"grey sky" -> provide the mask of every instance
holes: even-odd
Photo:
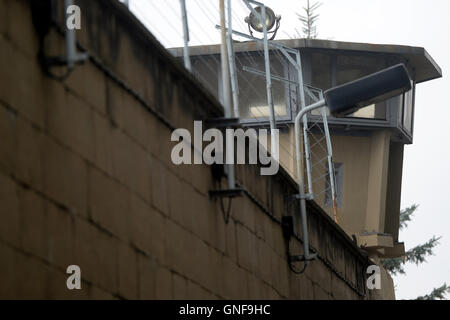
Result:
[[[426,241],[434,235],[443,237],[441,244],[436,250],[436,256],[429,258],[429,263],[419,267],[407,265],[407,276],[399,276],[394,279],[397,287],[397,299],[406,299],[413,298],[427,293],[444,282],[450,283],[450,235],[448,227],[450,223],[450,175],[449,165],[450,151],[449,145],[450,137],[448,121],[450,117],[450,100],[445,96],[450,90],[450,82],[446,75],[450,67],[450,44],[449,40],[450,26],[450,0],[322,0],[323,5],[320,9],[320,20],[318,26],[319,38],[346,41],[388,44],[398,44],[425,47],[443,70],[444,78],[417,86],[414,145],[406,147],[404,170],[402,202],[403,207],[416,203],[421,205],[407,231],[401,233],[401,240],[405,242],[407,249]],[[182,33],[178,0],[130,0],[133,10],[166,47],[182,46]],[[218,20],[218,0],[187,0],[192,45],[218,43],[218,34],[214,27]],[[282,26],[277,39],[282,39],[294,34],[294,28],[302,28],[294,12],[299,12],[307,0],[267,0],[263,2],[282,15]],[[241,0],[233,0],[235,15],[234,23],[236,30],[247,32],[242,22],[247,13]]]

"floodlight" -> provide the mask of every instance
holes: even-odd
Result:
[[[399,64],[373,74],[345,84],[327,90],[324,94],[327,105],[332,115],[336,117],[343,117],[353,113],[358,110],[367,106],[380,102],[407,92],[412,89],[411,80],[404,64]]]
[[[265,9],[266,15],[266,19],[265,23],[267,28],[267,32],[274,35],[271,38],[272,41],[275,37],[280,25],[281,16],[277,16],[272,9],[266,6]],[[262,15],[262,7],[258,6],[253,9],[258,13],[260,17],[259,17],[252,12],[251,12],[249,16],[245,18],[245,22],[248,24],[250,33],[253,35],[252,29],[260,33],[264,33],[264,27],[262,22],[260,18]]]

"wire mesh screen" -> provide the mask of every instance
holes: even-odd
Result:
[[[311,113],[307,125],[304,129],[304,134],[306,134],[309,140],[309,149],[304,151],[304,157],[310,159],[310,172],[307,181],[307,188],[313,196],[315,201],[332,216],[337,220],[337,211],[342,203],[342,192],[343,168],[342,164],[334,164],[332,157],[332,152],[329,144],[331,144],[331,138],[327,130],[327,122],[326,124],[327,111],[325,107]],[[310,87],[306,87],[307,103],[313,103],[323,99],[323,93],[321,89]]]

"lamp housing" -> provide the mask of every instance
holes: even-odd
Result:
[[[325,91],[324,96],[328,107],[331,113],[335,117],[344,117],[353,113],[367,106],[381,102],[404,93],[412,89],[411,79],[407,70],[404,64],[399,64],[375,73]]]
[[[273,34],[271,40],[273,40],[280,26],[281,16],[275,14],[273,10],[266,6],[265,9],[266,15],[266,19],[265,23],[267,28],[267,32]],[[245,18],[245,22],[248,24],[250,33],[253,34],[252,29],[257,32],[262,33],[264,32],[264,27],[262,22],[260,18],[252,12],[251,12],[249,16]],[[253,9],[262,17],[262,6],[258,6]]]

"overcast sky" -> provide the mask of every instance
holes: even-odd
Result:
[[[449,230],[450,218],[450,134],[448,121],[450,117],[450,99],[446,96],[450,90],[450,82],[446,72],[450,69],[450,18],[450,0],[322,0],[323,6],[319,9],[320,17],[318,26],[319,38],[346,41],[386,44],[398,44],[424,47],[441,67],[445,78],[417,85],[414,144],[406,147],[402,196],[402,207],[418,203],[420,207],[414,219],[406,231],[401,233],[401,241],[405,242],[407,249],[427,241],[434,235],[443,237],[434,257],[430,257],[427,264],[406,266],[407,275],[394,278],[398,299],[410,299],[427,293],[446,282],[450,285],[450,234]],[[179,0],[130,0],[133,10],[166,47],[177,47],[183,45],[179,6]],[[218,0],[186,0],[189,13],[189,20],[192,45],[218,43],[218,33],[213,27],[218,21]],[[263,2],[282,15],[282,26],[277,39],[287,38],[295,33],[294,28],[301,29],[295,13],[301,12],[306,0],[267,0]],[[235,29],[246,32],[243,20],[248,13],[240,0],[233,0]]]

